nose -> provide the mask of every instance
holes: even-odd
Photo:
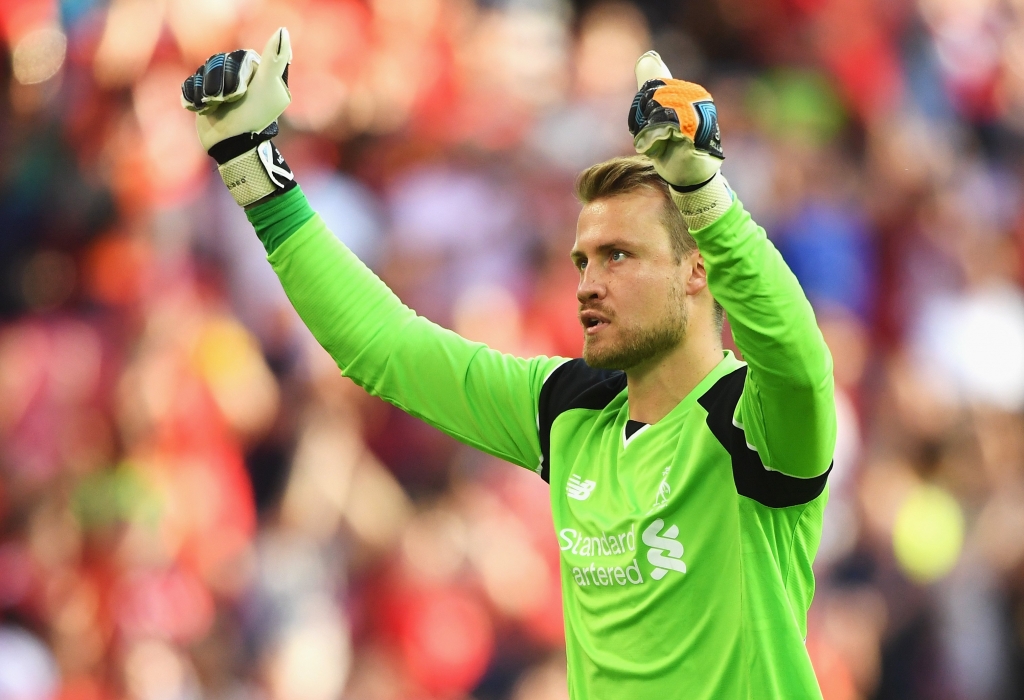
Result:
[[[599,279],[599,275],[594,272],[592,267],[588,267],[583,270],[577,290],[577,298],[580,304],[584,304],[589,301],[600,300],[604,299],[607,293],[607,287],[603,280]]]

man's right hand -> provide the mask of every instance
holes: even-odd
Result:
[[[269,39],[261,56],[249,49],[214,55],[181,85],[182,106],[197,113],[196,123],[198,135],[204,148],[218,162],[220,174],[237,202],[244,206],[294,186],[294,178],[283,158],[270,141],[278,132],[277,120],[292,100],[287,83],[288,69],[292,55],[289,33],[281,27]]]

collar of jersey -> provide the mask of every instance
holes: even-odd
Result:
[[[649,424],[632,435],[629,439],[625,439],[625,421],[623,425],[622,432],[624,449],[643,434],[649,432],[650,428],[669,420],[676,416],[687,413],[692,405],[722,377],[734,371],[745,364],[735,357],[734,353],[730,350],[724,350],[723,359],[663,418],[654,424]],[[627,388],[626,415],[628,421],[628,386]]]

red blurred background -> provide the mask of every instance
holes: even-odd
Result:
[[[569,253],[577,211],[570,185],[578,169],[632,148],[625,124],[635,57],[656,47],[677,76],[707,84],[719,105],[729,181],[801,278],[835,358],[840,435],[807,641],[826,700],[1005,700],[1024,697],[1024,299],[1022,288],[1024,116],[1024,3],[1019,0],[751,0],[603,2],[532,0],[0,0],[0,521],[0,700],[553,700],[566,698],[557,550],[544,485],[536,476],[462,447],[344,381],[292,312],[243,214],[226,193],[179,103],[178,84],[213,52],[261,45],[282,24],[294,37],[293,96],[278,142],[313,204],[337,234],[419,312],[467,336],[512,353],[578,355],[580,342]]]

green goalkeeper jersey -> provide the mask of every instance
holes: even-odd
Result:
[[[812,562],[819,543],[836,430],[831,359],[804,294],[780,255],[737,201],[721,219],[694,234],[703,255],[712,292],[726,310],[745,364],[730,353],[666,417],[651,426],[629,422],[629,393],[624,372],[592,370],[581,360],[512,357],[464,339],[416,315],[330,233],[297,189],[249,211],[273,266],[299,315],[346,375],[368,390],[469,445],[534,471],[548,482],[561,568],[570,698],[581,700],[677,698],[691,700],[822,698],[805,648],[806,618],[814,589]]]

